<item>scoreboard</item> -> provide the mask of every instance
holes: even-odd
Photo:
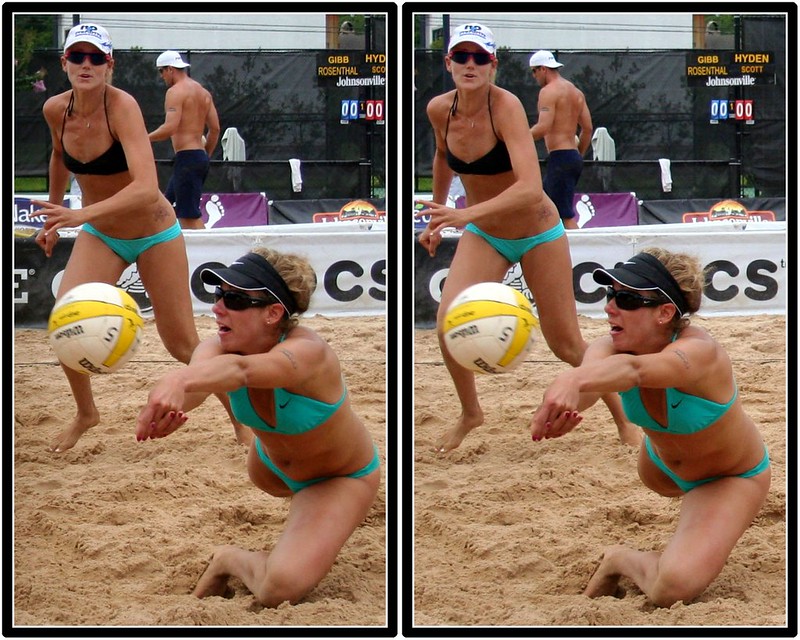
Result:
[[[347,124],[358,121],[369,122],[373,122],[379,125],[385,124],[384,110],[385,100],[373,100],[345,99],[341,101],[340,110],[340,124]]]
[[[711,99],[709,105],[710,124],[717,124],[721,121],[743,122],[746,124],[754,124],[754,100],[741,100]]]
[[[775,61],[773,52],[708,51],[709,50],[691,52],[686,54],[686,71],[687,85],[691,87],[697,86],[708,87],[742,87],[766,84],[775,84]]]

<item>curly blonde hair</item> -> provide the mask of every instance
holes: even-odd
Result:
[[[690,315],[696,313],[700,309],[706,276],[702,264],[697,257],[689,254],[673,252],[657,247],[650,247],[642,250],[642,252],[654,256],[667,268],[679,286],[687,302],[686,314]],[[674,329],[678,330],[689,325],[690,321],[689,316],[681,317],[677,312],[673,318]]]
[[[285,315],[280,324],[283,329],[290,329],[299,323],[298,316],[305,312],[309,308],[312,295],[316,289],[317,283],[316,273],[306,258],[295,254],[282,253],[262,245],[251,248],[251,252],[259,255],[268,261],[285,281],[295,301],[297,311],[291,316]]]

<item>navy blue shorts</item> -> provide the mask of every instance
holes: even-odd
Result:
[[[570,219],[575,217],[575,211],[573,205],[575,189],[583,167],[583,160],[578,150],[557,150],[550,153],[547,160],[546,173],[543,183],[544,191],[554,202],[562,219]]]
[[[177,218],[184,218],[197,219],[201,217],[199,205],[205,180],[208,174],[210,165],[208,155],[204,149],[180,151],[176,153],[174,163],[174,170],[164,195],[175,207]]]

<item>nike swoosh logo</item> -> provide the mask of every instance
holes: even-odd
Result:
[[[676,408],[682,403],[682,399],[675,403],[670,403],[671,408],[675,409]]]
[[[290,400],[288,400],[284,403],[279,403],[279,408],[282,409],[287,408],[285,407],[289,404]]]

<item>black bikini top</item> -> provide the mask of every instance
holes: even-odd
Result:
[[[469,175],[495,175],[512,170],[512,163],[505,143],[498,138],[496,145],[485,155],[472,162],[466,162],[456,157],[449,149],[446,144],[447,134],[449,130],[450,117],[456,114],[458,102],[458,94],[456,93],[448,116],[445,135],[445,143],[447,151],[447,159],[448,165],[455,173]],[[497,135],[494,126],[489,95],[491,91],[487,95],[487,101],[492,129],[497,139]]]
[[[61,135],[62,155],[65,167],[71,172],[77,175],[85,174],[92,175],[110,175],[126,171],[128,167],[123,147],[119,140],[115,139],[110,129],[105,92],[103,99],[107,125],[109,132],[112,136],[113,143],[105,152],[93,160],[83,163],[69,155],[63,143],[63,134],[67,115],[72,113],[74,101],[74,93],[72,94],[63,118]]]

